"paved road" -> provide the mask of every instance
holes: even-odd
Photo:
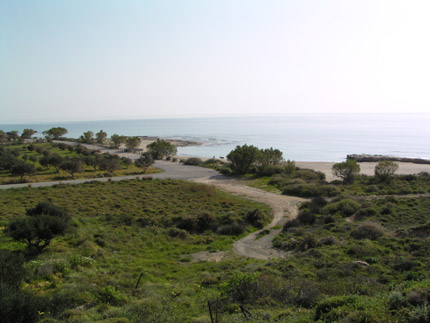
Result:
[[[106,178],[84,179],[68,180],[44,182],[31,183],[31,187],[40,187],[51,186],[59,184],[79,184],[93,181],[104,182],[109,180],[116,181],[131,179],[138,177],[149,177],[161,179],[176,179],[191,180],[201,178],[219,178],[223,177],[215,170],[201,167],[190,166],[182,165],[182,164],[165,161],[156,161],[153,166],[162,170],[164,172],[147,175],[137,175],[121,176]],[[23,183],[21,184],[16,184],[0,185],[0,189],[29,187],[29,183]]]

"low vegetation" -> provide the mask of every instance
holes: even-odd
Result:
[[[84,178],[107,177],[125,175],[141,174],[143,169],[148,174],[156,172],[156,170],[150,167],[153,163],[152,159],[147,161],[144,167],[136,165],[128,158],[121,158],[115,155],[106,154],[102,154],[95,150],[91,150],[81,145],[68,145],[64,143],[55,143],[33,142],[35,143],[23,144],[16,143],[4,146],[0,146],[0,183],[3,184],[57,180],[61,180],[73,178]]]
[[[271,213],[267,206],[217,191],[214,187],[186,182],[169,180],[133,180],[121,182],[91,183],[77,185],[59,185],[55,187],[5,190],[0,192],[0,226],[5,228],[15,221],[26,219],[40,213],[53,213],[37,204],[48,200],[61,210],[67,209],[71,219],[64,235],[58,235],[38,254],[30,253],[26,242],[15,242],[5,230],[0,234],[2,282],[1,303],[9,306],[1,308],[1,316],[15,322],[33,322],[39,320],[53,322],[90,322],[99,321],[132,322],[188,322],[208,319],[207,302],[212,301],[226,321],[243,314],[235,312],[239,308],[241,284],[234,276],[247,266],[254,271],[254,262],[229,255],[233,241],[270,221]],[[209,254],[216,251],[227,251],[225,259],[219,262],[193,262],[193,253],[202,252]],[[248,301],[252,295],[246,292],[244,300]],[[230,299],[238,303],[230,304]]]

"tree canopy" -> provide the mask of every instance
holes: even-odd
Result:
[[[129,151],[133,152],[135,151],[138,146],[139,148],[140,142],[141,144],[141,140],[139,137],[133,136],[134,137],[130,137],[126,138],[125,143],[126,146]]]
[[[337,177],[342,178],[345,183],[349,183],[353,182],[354,178],[360,173],[360,167],[356,160],[351,159],[347,159],[345,162],[337,163],[336,163],[332,166],[332,170],[333,174]]]
[[[40,202],[33,208],[27,209],[26,213],[27,217],[12,220],[9,224],[6,231],[8,235],[17,241],[21,241],[27,244],[28,248],[34,249],[39,253],[46,247],[47,247],[52,239],[56,236],[64,234],[68,226],[70,219],[70,217],[66,209],[60,207],[48,202]]]
[[[383,181],[387,181],[397,170],[399,166],[398,164],[391,161],[385,160],[387,161],[380,161],[375,167],[375,176],[378,180]]]
[[[54,127],[46,131],[43,131],[43,133],[47,139],[54,139],[56,140],[68,133],[68,131],[66,128],[60,127]]]
[[[259,149],[251,144],[250,146],[246,145],[240,146],[236,146],[236,148],[227,155],[227,159],[231,162],[231,167],[233,171],[239,174],[244,174],[248,172],[253,164],[257,161],[261,153]]]
[[[107,138],[107,133],[105,131],[101,130],[100,131],[96,133],[96,142],[101,145],[103,145],[105,142]]]
[[[171,143],[168,141],[161,139],[158,138],[156,141],[148,145],[149,151],[154,159],[161,159],[167,156],[176,154],[177,150],[176,146]]]

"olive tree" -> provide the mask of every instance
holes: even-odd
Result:
[[[345,183],[349,183],[353,182],[354,178],[360,173],[360,167],[356,160],[351,159],[347,159],[345,162],[337,163],[336,163],[332,166],[332,170],[333,174],[337,177],[342,178]]]
[[[130,137],[126,138],[125,143],[126,146],[128,151],[134,152],[136,149],[141,144],[141,140],[139,137],[133,136],[135,137]]]
[[[94,133],[91,131],[87,131],[83,133],[84,134],[80,136],[80,141],[83,143],[89,144],[93,144],[94,142]]]
[[[233,171],[239,174],[244,174],[248,172],[253,164],[257,161],[261,153],[259,149],[251,144],[250,146],[246,145],[240,146],[236,146],[236,148],[227,155],[227,159],[229,160],[231,164],[230,166]]]
[[[140,158],[139,158],[134,162],[136,167],[142,168],[144,171],[145,172],[147,168],[153,164],[154,162],[152,155],[148,152],[146,152],[142,154]]]
[[[380,161],[375,167],[375,176],[378,180],[383,181],[387,181],[397,170],[399,166],[398,164],[391,161],[386,160],[384,161]]]
[[[46,131],[43,131],[43,133],[48,140],[53,140],[51,139],[57,140],[62,136],[63,136],[68,133],[68,130],[66,128],[60,127],[54,127]]]
[[[154,159],[161,159],[167,156],[176,154],[177,150],[176,146],[169,142],[170,141],[163,140],[158,138],[156,141],[148,145],[147,146],[149,150],[149,151]]]
[[[66,232],[70,219],[70,217],[66,209],[60,207],[48,202],[41,202],[34,207],[26,211],[26,217],[15,219],[10,222],[6,230],[7,234],[16,241],[21,241],[27,244],[28,248],[36,251],[39,253],[48,246],[50,242],[55,236],[62,235]]]
[[[124,143],[126,138],[117,134],[113,134],[110,139],[111,143],[111,147],[117,149],[119,149],[122,144]]]
[[[22,161],[18,161],[11,169],[11,174],[14,176],[20,176],[21,180],[22,181],[25,175],[33,175],[37,172],[36,171],[34,164],[32,164]]]
[[[102,130],[100,130],[100,131],[96,133],[96,141],[98,144],[103,145],[105,142],[107,138],[107,133]]]
[[[78,158],[70,158],[72,159],[67,159],[61,163],[60,168],[61,169],[67,172],[72,175],[73,178],[75,173],[79,173],[84,171],[84,167],[82,161]]]
[[[21,135],[21,138],[24,139],[31,139],[31,137],[38,131],[34,131],[36,130],[25,128],[27,129],[24,129]]]

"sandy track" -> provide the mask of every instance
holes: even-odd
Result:
[[[288,256],[287,252],[273,248],[272,243],[273,238],[283,229],[271,229],[276,226],[283,226],[287,219],[296,217],[298,210],[297,205],[306,200],[301,198],[276,194],[264,191],[244,185],[240,180],[229,179],[220,176],[216,178],[196,178],[191,181],[214,185],[221,190],[259,202],[264,203],[271,207],[274,215],[272,222],[263,228],[244,237],[234,243],[233,248],[234,253],[242,256],[259,259],[282,258]],[[257,239],[258,234],[265,230],[271,230],[269,233]]]

